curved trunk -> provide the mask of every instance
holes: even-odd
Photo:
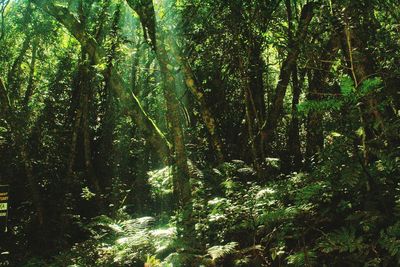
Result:
[[[160,157],[165,159],[169,152],[171,147],[171,145],[163,133],[157,126],[155,122],[151,119],[143,108],[138,98],[131,90],[126,90],[129,88],[114,68],[112,68],[110,75],[110,87],[119,100],[124,103],[126,108],[123,112],[131,116],[134,121],[148,138],[154,150],[158,151]],[[67,8],[60,6],[53,5],[53,4],[43,0],[32,0],[32,2],[49,14],[66,27],[67,30],[80,42],[81,46],[89,56],[92,62],[97,65],[103,63],[103,59],[106,58],[106,51],[97,43],[95,39],[86,33],[83,26]]]
[[[171,66],[169,56],[166,47],[164,46],[165,42],[161,29],[156,27],[156,21],[155,12],[152,0],[147,0],[138,5],[133,1],[128,1],[128,3],[135,12],[139,15],[143,28],[147,33],[150,39],[149,43],[156,55],[161,71],[163,83],[163,92],[167,108],[167,122],[170,134],[173,141],[173,153],[172,157],[173,169],[173,185],[174,193],[177,195],[178,205],[182,212],[182,220],[178,226],[178,236],[182,236],[182,242],[186,245],[193,241],[194,225],[192,221],[192,213],[190,175],[185,145],[183,128],[180,119],[180,105],[176,95],[176,84],[174,74]]]
[[[289,47],[289,51],[285,60],[283,61],[279,76],[279,79],[272,102],[272,104],[269,110],[267,119],[262,130],[262,136],[265,145],[268,149],[272,141],[273,134],[281,118],[282,113],[283,109],[283,102],[290,79],[291,74],[293,67],[296,63],[300,50],[301,43],[304,39],[307,33],[307,30],[313,16],[314,3],[308,3],[303,7],[298,29],[296,34],[292,43]]]

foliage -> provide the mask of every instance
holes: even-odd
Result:
[[[234,242],[232,242],[222,246],[216,246],[210,247],[207,251],[210,256],[211,256],[212,260],[216,261],[217,260],[225,257],[228,255],[233,254],[236,252],[236,248],[238,244]]]
[[[399,8],[393,0],[372,1],[216,0],[0,0],[0,184],[9,184],[8,232],[0,240],[0,265],[21,266],[203,266],[207,267],[320,266],[400,266],[400,96],[400,53]]]
[[[101,216],[95,219],[85,227],[89,231],[91,238],[82,243],[75,245],[70,251],[57,256],[51,266],[59,266],[59,264],[67,264],[81,266],[128,266],[143,266],[145,262],[151,266],[157,266],[160,262],[155,255],[167,247],[171,245],[175,237],[175,231],[173,227],[156,227],[154,224],[154,218],[150,217],[145,217],[133,219],[127,215],[122,213],[120,221],[105,216]]]
[[[354,84],[351,78],[347,76],[341,77],[340,86],[340,90],[341,94],[336,96],[329,96],[321,100],[308,100],[303,102],[297,106],[298,112],[306,114],[311,112],[340,111],[344,107],[356,106],[361,101],[372,94],[377,94],[382,88],[382,80],[378,77],[368,79],[362,82],[362,84],[357,88],[354,87]]]

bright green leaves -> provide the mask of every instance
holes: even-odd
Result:
[[[230,243],[220,246],[215,246],[211,247],[207,250],[208,252],[208,253],[214,261],[220,259],[221,259],[227,256],[235,253],[239,244],[236,242],[230,242]]]
[[[287,262],[292,266],[316,266],[316,264],[317,256],[315,252],[311,250],[312,251],[300,251],[290,255],[287,258]]]
[[[172,168],[168,166],[161,169],[150,171],[148,173],[149,178],[148,181],[151,187],[151,191],[153,196],[157,197],[161,197],[172,194]]]
[[[354,84],[353,80],[349,77],[347,76],[343,76],[341,80],[340,85],[341,94],[346,97],[350,96],[354,91]]]
[[[360,93],[363,97],[364,96],[371,93],[379,93],[382,88],[382,79],[379,77],[373,77],[375,78],[370,78],[362,82],[360,89]]]
[[[309,100],[302,103],[297,106],[298,112],[303,114],[307,114],[311,112],[319,112],[332,111],[336,111],[340,110],[343,105],[343,102],[339,100],[334,98],[329,98],[331,99],[319,100]]]
[[[86,187],[82,188],[82,190],[81,197],[86,200],[90,200],[94,198],[96,195],[95,193],[91,192],[89,188],[87,187]]]
[[[319,100],[307,100],[297,106],[298,112],[306,115],[311,112],[318,112],[339,111],[341,108],[351,106],[353,107],[365,97],[380,91],[382,84],[382,80],[376,77],[368,79],[362,82],[358,88],[355,88],[353,80],[349,76],[345,76],[341,78],[339,85],[340,85],[340,94],[323,94],[324,97]]]

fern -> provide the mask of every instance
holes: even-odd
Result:
[[[147,173],[149,177],[148,181],[151,187],[151,188],[153,195],[158,196],[164,196],[170,194],[172,194],[172,168],[169,166],[156,170],[151,171]]]
[[[398,221],[397,223],[389,227],[385,230],[381,232],[380,237],[379,243],[383,249],[387,250],[391,256],[396,258],[398,263],[400,264],[400,224]]]
[[[144,266],[147,267],[156,267],[161,266],[161,261],[154,256],[147,256],[147,258]]]
[[[315,252],[313,251],[308,251],[307,250],[306,255],[304,251],[300,251],[290,255],[286,258],[289,265],[298,266],[315,266],[317,257]]]
[[[126,213],[122,218],[128,218],[118,220],[112,219],[104,215],[97,217],[85,228],[91,232],[91,238],[84,242],[76,246],[67,254],[60,257],[60,262],[65,263],[62,257],[69,257],[70,265],[76,264],[80,266],[142,266],[147,261],[152,267],[159,266],[157,259],[147,255],[154,255],[172,244],[176,236],[176,231],[174,227],[166,228],[156,228],[154,225],[155,219],[152,217],[130,218]]]
[[[351,78],[347,76],[341,78],[340,84],[340,88],[341,96],[330,96],[320,100],[308,100],[304,102],[297,105],[297,109],[299,113],[306,114],[310,112],[318,112],[337,111],[341,109],[344,105],[350,106],[354,106],[359,100],[368,95],[372,93],[379,92],[383,81],[379,78],[371,78],[364,81],[363,82],[360,87],[356,89],[353,82]]]
[[[227,244],[220,246],[216,246],[210,247],[207,251],[208,253],[214,261],[222,259],[229,255],[231,255],[237,252],[238,243],[236,242],[231,242]]]
[[[319,244],[319,246],[324,253],[330,253],[336,251],[340,253],[348,252],[349,253],[353,253],[358,251],[362,251],[366,246],[363,242],[362,237],[357,237],[354,227],[345,228],[347,227],[343,227],[327,235],[323,239]]]
[[[337,111],[341,109],[344,103],[341,99],[333,98],[326,98],[328,99],[320,100],[308,100],[302,103],[297,105],[297,109],[299,113],[305,114],[305,115],[311,112],[323,112],[331,110],[335,110]]]
[[[354,84],[353,80],[349,77],[347,76],[343,76],[340,83],[340,88],[342,95],[347,97],[352,95],[354,91]]]
[[[361,85],[360,90],[360,94],[364,96],[370,93],[377,92],[379,92],[381,88],[382,84],[382,79],[379,77],[374,77],[376,78],[371,78],[364,81],[363,82]]]

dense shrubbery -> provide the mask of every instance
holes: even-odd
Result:
[[[0,233],[0,266],[182,266],[228,267],[293,266],[400,266],[400,53],[399,8],[395,0],[352,1],[348,0],[0,0],[0,185],[9,184],[8,233]]]
[[[394,266],[400,263],[399,188],[400,150],[394,148],[390,154],[380,154],[374,163],[367,167],[362,165],[353,147],[353,140],[341,134],[333,134],[331,142],[321,154],[312,171],[279,176],[264,184],[255,183],[253,170],[240,161],[225,163],[219,167],[205,172],[201,180],[191,181],[196,187],[193,203],[195,214],[198,250],[175,252],[174,245],[176,241],[173,216],[169,224],[158,226],[156,218],[147,217],[134,219],[122,212],[115,220],[103,216],[96,219],[86,227],[92,236],[86,241],[77,245],[69,252],[57,257],[56,262],[69,262],[78,266],[143,266],[144,262],[152,262],[152,266],[190,266],[185,261],[188,257],[193,266],[283,266]],[[160,192],[156,181],[164,185],[170,177],[158,172],[150,172],[155,193]],[[222,181],[216,189],[215,179]]]

